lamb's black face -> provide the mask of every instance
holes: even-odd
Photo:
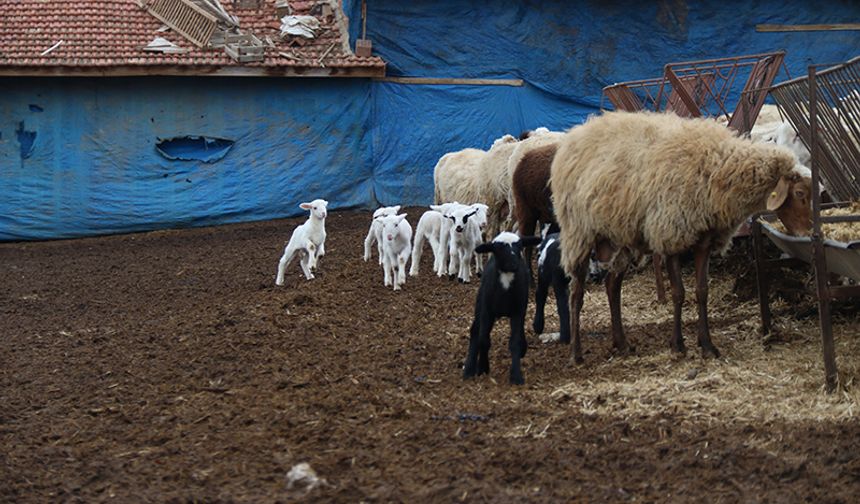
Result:
[[[496,260],[496,264],[498,269],[503,272],[515,272],[518,270],[521,260],[521,252],[522,248],[521,243],[517,242],[512,244],[498,243],[494,243],[494,249],[493,253]]]

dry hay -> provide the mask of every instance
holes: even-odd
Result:
[[[850,242],[860,239],[860,222],[838,222],[836,223],[822,223],[821,227],[823,236],[829,239],[842,242]],[[821,216],[829,217],[832,216],[846,216],[856,214],[860,214],[860,201],[855,201],[844,207],[829,208],[821,211]],[[772,227],[784,234],[789,234],[784,225],[778,220],[767,223]]]
[[[860,371],[854,357],[860,350],[860,342],[855,336],[854,325],[834,323],[834,332],[841,384],[838,394],[827,395],[823,390],[824,375],[817,316],[801,321],[785,318],[774,330],[784,343],[766,348],[759,335],[760,322],[758,303],[739,303],[731,292],[731,278],[727,275],[711,278],[709,308],[712,340],[725,353],[719,360],[701,360],[695,340],[696,304],[692,281],[687,274],[685,280],[687,294],[683,314],[688,357],[675,355],[666,348],[659,353],[597,361],[587,380],[580,380],[555,388],[550,395],[588,414],[616,416],[633,424],[664,415],[686,418],[695,423],[758,424],[774,421],[789,422],[847,421],[854,418],[859,409],[860,391],[853,384]],[[659,324],[665,334],[654,335],[667,342],[671,331],[672,305],[656,303],[652,275],[639,275],[625,285],[622,314],[628,334],[638,326]],[[585,330],[592,324],[609,324],[608,308],[602,289],[589,294],[583,310]],[[778,301],[771,303],[775,313],[793,310]]]

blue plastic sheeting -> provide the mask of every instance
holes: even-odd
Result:
[[[370,82],[363,80],[216,78],[54,79],[0,79],[0,132],[37,133],[30,157],[24,156],[24,142],[5,140],[16,135],[2,135],[0,142],[0,240],[43,239],[266,219],[303,214],[297,204],[320,196],[329,200],[333,209],[363,206],[372,200],[372,164],[364,148],[370,107]],[[191,133],[236,141],[229,155],[216,163],[168,160],[156,152],[157,139],[181,136]],[[39,103],[44,113],[30,112],[29,103]]]
[[[0,240],[44,239],[267,219],[303,214],[297,204],[319,197],[331,201],[331,209],[431,203],[433,195],[432,167],[444,153],[468,147],[488,148],[496,137],[542,126],[560,130],[579,123],[600,107],[602,87],[620,81],[659,76],[666,62],[786,50],[791,75],[804,75],[808,63],[845,61],[859,53],[860,31],[757,33],[755,24],[845,23],[860,19],[860,2],[722,1],[591,2],[472,0],[368,0],[367,32],[375,52],[387,61],[389,75],[524,79],[524,86],[408,85],[359,79],[259,78],[0,78]],[[190,136],[234,140],[228,154],[215,162],[170,160],[157,153],[158,139]],[[353,44],[360,28],[360,0],[345,0]]]
[[[192,161],[196,160],[208,163],[213,163],[222,159],[235,143],[231,140],[198,136],[184,136],[180,137],[167,139],[160,139],[156,145],[156,150],[167,159]]]

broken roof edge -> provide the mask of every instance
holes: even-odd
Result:
[[[88,66],[26,66],[0,65],[0,77],[119,77],[142,76],[235,77],[332,77],[355,78],[379,78],[385,76],[386,64],[379,66],[347,67],[311,67],[289,66],[275,67],[267,66],[205,65],[136,65]]]

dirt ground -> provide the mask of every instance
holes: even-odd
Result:
[[[542,343],[527,327],[530,349],[524,361],[525,387],[508,386],[507,322],[496,325],[490,376],[464,382],[460,377],[477,284],[463,285],[431,275],[432,255],[425,250],[422,273],[399,293],[383,287],[380,266],[360,260],[370,212],[333,212],[327,220],[327,252],[316,280],[306,282],[294,262],[283,288],[273,285],[277,260],[298,219],[64,241],[0,244],[0,502],[84,501],[329,502],[599,502],[624,501],[791,502],[855,502],[860,488],[860,425],[857,421],[857,322],[853,310],[837,311],[836,331],[842,390],[833,396],[824,395],[816,317],[777,299],[774,304],[781,331],[767,346],[757,337],[757,305],[733,291],[750,265],[740,256],[740,269],[723,260],[712,267],[712,336],[724,357],[704,362],[695,349],[695,306],[689,284],[684,324],[689,355],[677,356],[668,351],[672,308],[654,302],[653,276],[647,270],[628,279],[623,293],[625,326],[637,353],[626,358],[611,355],[606,302],[601,286],[589,286],[584,314],[586,363],[572,366],[569,347]],[[324,481],[314,488],[287,484],[286,474],[300,462],[307,462]],[[557,318],[550,316],[547,325],[556,331]]]

